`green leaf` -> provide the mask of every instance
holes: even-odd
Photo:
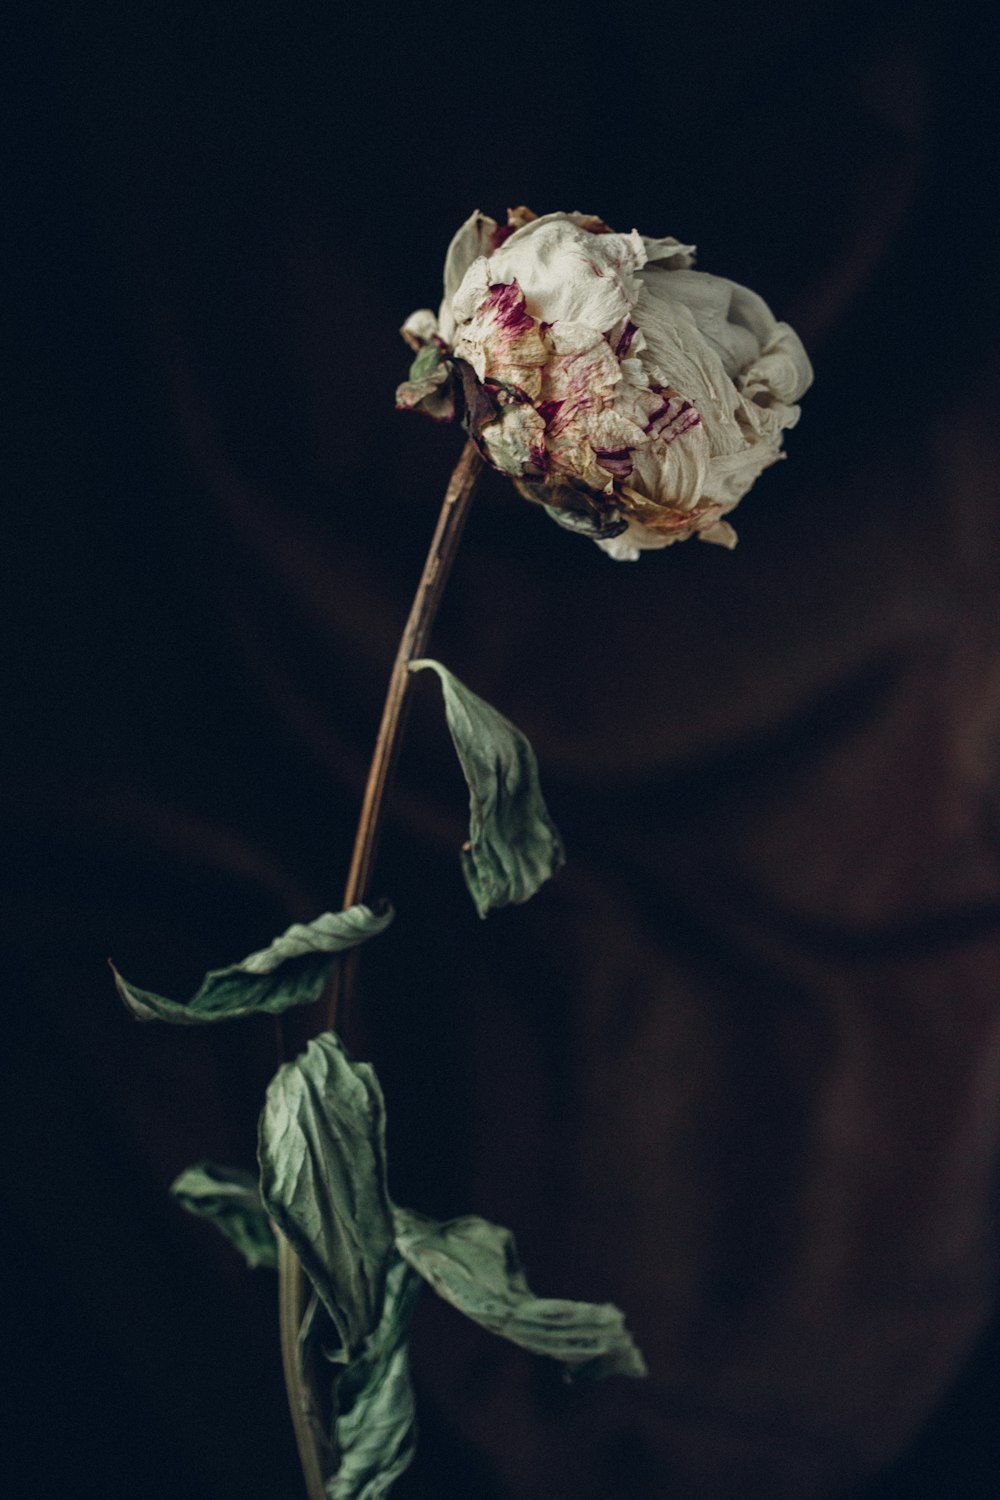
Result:
[[[339,1344],[330,1357],[345,1364],[357,1356],[380,1321],[394,1237],[391,1209],[386,1182],[384,1101],[375,1073],[369,1065],[351,1062],[335,1034],[327,1032],[310,1042],[305,1052],[279,1070],[268,1090],[260,1127],[259,1153],[262,1199],[272,1219],[289,1241],[314,1286],[332,1322]]]
[[[312,1003],[320,998],[341,954],[385,930],[394,916],[391,907],[378,913],[361,904],[337,913],[326,912],[309,924],[293,924],[265,949],[251,954],[241,962],[206,974],[200,988],[188,1003],[180,1003],[131,985],[112,965],[119,994],[135,1016],[144,1021],[158,1019],[188,1026],[240,1018],[259,1012],[277,1014],[295,1006]]]
[[[421,409],[437,421],[450,421],[455,413],[454,383],[449,362],[439,344],[430,341],[420,349],[410,367],[408,379],[396,388],[396,406],[402,409]]]
[[[550,818],[541,794],[536,757],[526,737],[510,722],[461,683],[436,660],[422,659],[410,663],[411,672],[430,668],[441,680],[447,721],[470,792],[470,837],[462,852],[462,872],[481,918],[492,909],[525,901],[565,863],[562,841]]]
[[[337,1472],[326,1484],[327,1500],[381,1500],[412,1459],[414,1444],[414,1399],[409,1377],[406,1340],[420,1281],[394,1250],[394,1228],[386,1181],[384,1101],[372,1067],[351,1061],[335,1033],[326,1033],[310,1042],[304,1054],[278,1072],[268,1091],[260,1128],[261,1193],[268,1210],[301,1262],[318,1296],[304,1318],[299,1340],[299,1358],[315,1391],[318,1353],[338,1367],[331,1375],[330,1435]]]
[[[406,1344],[414,1304],[422,1279],[472,1320],[529,1350],[561,1360],[569,1375],[644,1374],[646,1369],[617,1308],[534,1297],[527,1284],[509,1232],[474,1216],[440,1224],[411,1212],[393,1209],[387,1190],[384,1099],[372,1067],[352,1061],[334,1033],[326,1033],[311,1041],[303,1055],[280,1069],[268,1091],[260,1129],[261,1198],[268,1213],[297,1256],[316,1291],[299,1332],[299,1358],[318,1427],[330,1435],[325,1457],[337,1470],[325,1483],[326,1500],[382,1500],[411,1460],[414,1444],[414,1408]],[[329,1402],[320,1398],[319,1357],[333,1364]]]
[[[441,346],[430,340],[419,350],[409,369],[409,380],[414,381],[419,381],[430,377],[439,375],[442,369],[447,369],[446,363]]]
[[[396,1246],[402,1256],[440,1296],[481,1326],[532,1352],[561,1361],[570,1376],[598,1377],[615,1374],[639,1377],[647,1374],[643,1358],[625,1327],[623,1314],[615,1306],[536,1297],[528,1286],[510,1231],[473,1215],[442,1224],[407,1210],[396,1210]]]
[[[252,1269],[258,1266],[277,1267],[277,1247],[273,1231],[261,1199],[256,1178],[248,1172],[207,1162],[199,1163],[180,1174],[171,1186],[170,1191],[186,1211],[209,1221],[236,1246]]]
[[[416,1439],[414,1394],[410,1378],[407,1342],[415,1304],[423,1283],[406,1262],[396,1255],[386,1277],[385,1301],[382,1317],[364,1352],[344,1370],[336,1381],[333,1443],[340,1467],[325,1488],[328,1500],[381,1500],[412,1461]]]

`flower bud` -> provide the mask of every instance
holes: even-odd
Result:
[[[784,431],[799,419],[798,399],[812,383],[812,368],[798,337],[755,293],[724,278],[693,270],[694,246],[614,231],[594,216],[558,212],[539,218],[521,207],[510,211],[506,227],[477,212],[457,232],[448,250],[440,311],[418,310],[403,325],[402,334],[417,352],[408,380],[397,392],[397,405],[418,408],[441,420],[454,417],[458,388],[464,395],[466,424],[489,463],[511,476],[524,497],[543,505],[560,524],[591,536],[609,554],[623,560],[695,535],[731,548],[737,537],[725,517],[781,452]]]

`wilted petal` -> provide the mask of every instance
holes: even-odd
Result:
[[[444,270],[444,291],[439,316],[441,337],[449,344],[453,341],[455,324],[451,303],[468,270],[476,260],[488,254],[498,229],[496,221],[476,210],[455,234],[447,251]]]
[[[693,265],[696,253],[696,246],[679,243],[675,238],[668,236],[660,238],[643,237],[647,263],[661,263],[670,269],[685,269]]]
[[[610,483],[609,476],[599,467],[595,449],[621,446],[614,434],[606,440],[601,422],[613,398],[614,388],[622,381],[621,369],[605,340],[599,338],[592,347],[571,354],[552,357],[544,369],[542,379],[542,399],[539,409],[546,421],[546,449],[553,468],[573,476],[600,490]],[[591,425],[596,423],[597,431],[592,436]]]
[[[561,320],[549,328],[546,336],[548,348],[553,354],[562,355],[574,354],[593,349],[605,344],[604,337],[600,331],[587,324]]]
[[[735,282],[731,282],[732,298],[729,314],[729,322],[741,324],[752,332],[762,348],[774,333],[776,322],[773,313],[763,298],[750,289]]]
[[[739,401],[734,386],[727,374],[720,355],[704,338],[690,309],[669,297],[670,274],[653,274],[644,279],[636,314],[644,331],[647,346],[640,357],[647,371],[660,383],[682,393],[694,405],[707,428],[714,450],[721,451],[743,442],[733,416]]]
[[[486,256],[480,256],[471,264],[451,301],[451,311],[453,315],[447,340],[453,344],[456,339],[456,329],[473,318],[488,294],[492,279],[490,273],[490,263]],[[445,311],[442,303],[441,323],[445,324]]]
[[[775,400],[790,405],[798,401],[812,383],[813,371],[804,347],[795,331],[787,323],[775,323],[757,358],[743,373],[736,383],[743,394],[760,406],[771,406]],[[783,425],[792,426],[797,418],[797,413],[795,418]]]
[[[615,537],[597,540],[596,545],[608,555],[617,561],[638,561],[642,551],[663,547],[669,544],[670,538],[655,536],[636,523],[631,522],[625,531]]]
[[[736,545],[738,539],[734,528],[724,520],[719,520],[710,527],[699,532],[700,540],[720,545],[730,550]]]
[[[480,381],[489,380],[522,393],[530,399],[537,399],[541,393],[541,369],[550,354],[535,319],[527,313],[523,294],[515,281],[508,284],[492,284],[471,319],[462,325],[455,344],[455,355],[469,363]]]
[[[724,278],[688,269],[671,273],[650,272],[649,281],[655,283],[654,292],[688,308],[700,333],[720,357],[726,373],[731,379],[756,359],[766,338],[774,328],[774,320],[762,299]]]
[[[624,411],[615,406],[590,415],[586,422],[587,437],[601,468],[615,480],[626,481],[632,474],[637,453],[649,441],[645,428]]]
[[[711,462],[707,485],[712,495],[728,511],[746,494],[763,470],[784,456],[780,449],[780,434],[772,437],[763,436],[756,442],[735,452],[716,456]]]
[[[550,325],[562,320],[582,323],[601,332],[607,332],[629,312],[633,300],[632,279],[637,268],[645,262],[645,251],[639,235],[594,234],[579,227],[562,214],[537,219],[515,233],[490,259],[490,278],[497,281],[517,280],[526,297],[529,313]]]
[[[705,427],[691,403],[675,396],[665,398],[662,419],[656,437],[636,453],[634,476],[629,487],[648,504],[690,511],[704,493],[709,476],[711,457],[709,440]]]
[[[418,350],[438,333],[438,319],[430,309],[418,309],[407,318],[399,331],[411,348]]]
[[[541,411],[546,417],[550,435],[556,435],[579,413],[597,410],[612,397],[615,387],[622,381],[622,370],[606,341],[598,336],[591,345],[564,355],[551,355],[543,371]]]

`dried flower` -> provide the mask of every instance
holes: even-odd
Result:
[[[441,309],[416,311],[403,325],[402,334],[417,352],[408,379],[397,391],[397,405],[420,408],[441,421],[455,416],[457,386],[463,390],[466,423],[488,461],[512,477],[523,496],[544,505],[559,523],[593,537],[610,555],[623,560],[695,535],[731,548],[737,536],[724,517],[781,452],[782,435],[800,416],[795,403],[812,382],[812,369],[795,330],[776,320],[760,296],[724,278],[693,270],[694,247],[666,238],[616,233],[599,219],[578,213],[554,213],[540,218],[521,208],[510,211],[505,228],[478,211],[459,229],[447,252]]]

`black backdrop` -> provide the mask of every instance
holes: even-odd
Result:
[[[617,567],[486,478],[439,625],[435,652],[530,733],[571,858],[567,872],[529,907],[477,923],[456,874],[463,796],[430,689],[420,696],[380,874],[400,919],[367,957],[357,1047],[376,1061],[389,1098],[395,1196],[437,1215],[476,1210],[514,1225],[538,1289],[621,1302],[651,1361],[650,1381],[580,1392],[428,1304],[415,1339],[424,1442],[404,1496],[710,1500],[994,1495],[999,1485],[992,1195],[1000,1122],[996,428],[995,34],[960,8],[779,4],[769,6],[373,9],[131,6],[72,10],[18,38],[8,239],[15,245],[12,475],[6,566],[9,768],[4,780],[6,1366],[16,1496],[268,1498],[299,1493],[278,1368],[273,1286],[170,1204],[166,1184],[199,1156],[247,1164],[275,1044],[265,1022],[194,1035],[134,1026],[116,1002],[103,961],[170,995],[338,899],[382,686],[459,435],[392,411],[407,355],[394,330],[414,306],[436,302],[445,242],[470,209],[573,208],[699,244],[701,265],[752,285],[802,332],[818,371],[789,455],[741,506],[735,554],[693,544]]]

